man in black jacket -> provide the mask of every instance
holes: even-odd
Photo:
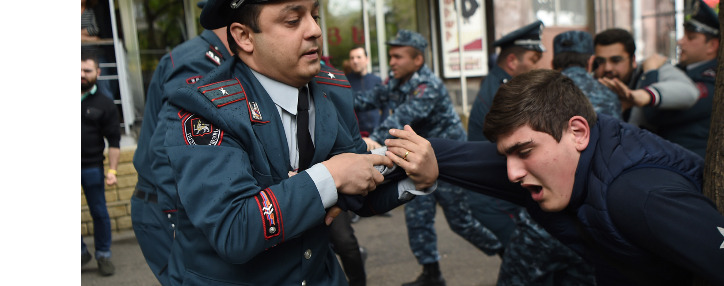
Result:
[[[81,118],[81,183],[90,212],[94,222],[95,254],[100,273],[105,276],[114,274],[115,268],[110,260],[111,230],[110,219],[106,208],[104,178],[104,165],[103,167],[105,145],[104,138],[108,141],[109,168],[105,177],[105,184],[112,185],[116,183],[116,170],[120,154],[120,127],[118,113],[115,105],[110,98],[99,92],[96,83],[100,70],[96,58],[89,54],[83,54],[81,58]],[[92,257],[82,239],[82,265],[88,263]]]

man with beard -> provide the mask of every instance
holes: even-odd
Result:
[[[691,108],[699,97],[699,92],[691,80],[683,72],[667,62],[666,58],[657,54],[646,59],[641,64],[637,63],[635,56],[636,47],[633,37],[628,31],[618,28],[613,28],[601,32],[594,37],[594,44],[595,60],[598,67],[594,72],[594,76],[602,83],[617,93],[622,105],[623,119],[632,124],[657,132],[661,126],[655,115],[660,111],[667,110],[681,110]]]
[[[111,259],[111,223],[106,206],[105,193],[105,184],[113,185],[117,182],[116,173],[120,155],[120,126],[117,108],[111,99],[99,92],[96,84],[100,71],[97,60],[94,55],[83,53],[81,59],[81,184],[93,221],[93,230],[95,246],[95,255],[99,271],[104,276],[114,275],[115,269]],[[82,265],[86,264],[93,258],[82,239]],[[104,181],[104,153],[105,146],[104,137],[108,142],[108,155],[109,167]]]

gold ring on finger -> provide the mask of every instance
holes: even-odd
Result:
[[[406,160],[407,156],[409,155],[410,151],[406,151],[405,155],[403,156],[403,160]]]

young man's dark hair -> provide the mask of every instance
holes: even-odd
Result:
[[[606,46],[611,45],[616,43],[620,43],[624,46],[625,50],[628,54],[631,60],[635,54],[636,47],[635,42],[632,35],[627,31],[623,29],[617,28],[612,28],[597,34],[594,39],[594,47],[599,45]]]
[[[596,124],[597,116],[589,100],[574,83],[571,79],[554,70],[536,70],[519,75],[500,87],[494,98],[491,110],[484,122],[484,135],[492,142],[496,142],[499,136],[505,135],[526,124],[534,130],[550,134],[559,142],[570,118],[577,115],[584,117],[592,125]]]

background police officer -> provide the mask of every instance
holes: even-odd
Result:
[[[680,54],[678,67],[684,70],[689,77],[693,80],[699,91],[699,98],[695,105],[688,109],[683,110],[669,111],[660,117],[662,126],[659,134],[663,137],[688,149],[704,157],[708,140],[710,125],[715,82],[718,63],[717,58],[720,42],[720,25],[718,17],[712,8],[702,1],[698,0],[694,4],[693,12],[687,16],[684,25],[684,35],[678,42]]]
[[[133,229],[147,263],[158,280],[163,284],[167,284],[167,266],[174,235],[174,207],[169,205],[159,206],[158,200],[157,182],[150,169],[155,156],[151,150],[151,139],[156,129],[158,121],[158,114],[170,93],[183,86],[194,84],[209,72],[231,57],[231,53],[226,42],[226,28],[221,28],[212,30],[205,30],[198,36],[181,44],[162,57],[158,64],[148,88],[142,126],[133,160],[134,165],[138,174],[138,181],[131,201]],[[203,8],[205,1],[201,1],[198,5]]]
[[[394,39],[388,42],[391,68],[394,77],[385,85],[379,85],[367,92],[357,92],[355,98],[355,107],[360,110],[379,108],[384,105],[394,111],[372,133],[369,138],[379,144],[392,136],[387,132],[391,128],[401,128],[408,123],[423,137],[438,137],[464,141],[466,135],[459,117],[454,109],[445,86],[442,82],[424,63],[424,57],[427,41],[420,34],[406,30],[400,30]],[[419,197],[408,203],[405,208],[405,215],[410,246],[419,263],[423,265],[422,274],[414,281],[402,285],[444,285],[445,283],[439,268],[439,256],[436,243],[437,239],[434,227],[434,219],[437,202],[442,206],[446,218],[452,230],[489,255],[497,253],[502,246],[495,235],[474,219],[467,203],[466,193],[463,189],[444,182],[438,182],[438,188],[434,195]]]

